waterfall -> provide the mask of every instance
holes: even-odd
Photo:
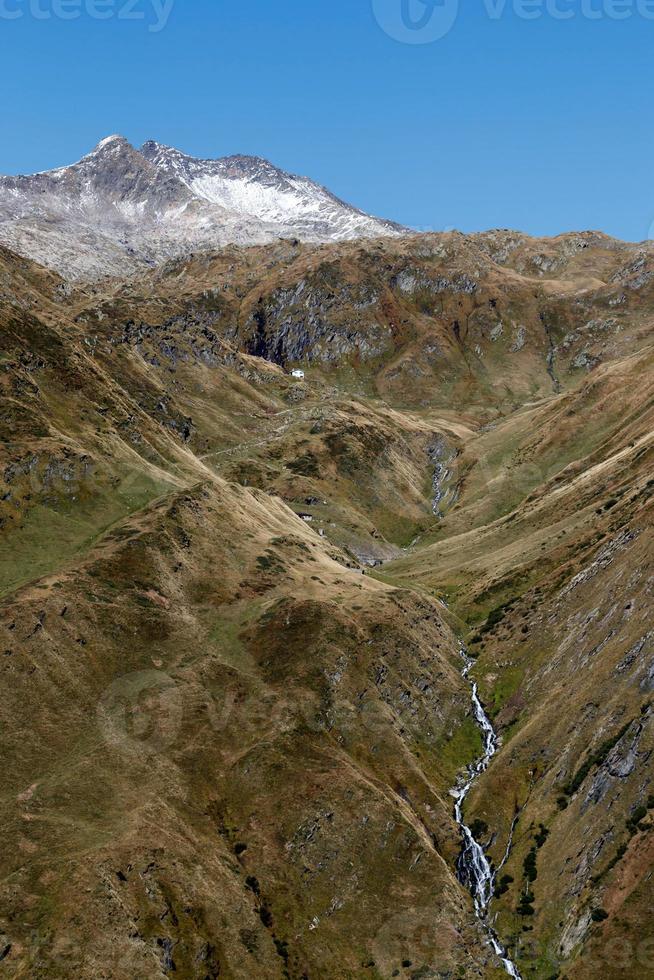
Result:
[[[476,780],[487,768],[498,747],[497,736],[479,698],[477,682],[471,682],[471,696],[474,716],[483,738],[483,755],[467,768],[467,780],[456,788],[455,819],[461,830],[462,838],[462,848],[457,865],[458,879],[471,891],[476,914],[482,924],[487,935],[489,944],[501,960],[508,975],[516,980],[522,980],[520,973],[488,921],[488,911],[495,885],[495,875],[483,848],[474,838],[470,829],[465,823],[462,812],[463,805]],[[464,659],[463,677],[467,680],[474,661],[470,659],[462,647],[462,655]]]

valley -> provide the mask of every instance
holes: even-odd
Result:
[[[292,238],[205,248],[118,276],[68,277],[0,248],[0,628],[3,676],[0,741],[6,776],[0,797],[5,838],[0,879],[0,966],[10,978],[99,977],[486,978],[506,977],[503,950],[525,980],[645,977],[654,972],[654,936],[649,925],[654,869],[654,657],[652,512],[654,421],[654,249],[587,232],[543,240],[499,231],[302,242]],[[452,790],[487,751],[459,814],[495,873],[486,919],[502,947],[494,950],[458,870],[462,841]],[[497,733],[493,754],[482,743],[481,718]]]

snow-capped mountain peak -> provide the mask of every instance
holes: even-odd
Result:
[[[294,237],[307,241],[328,241],[398,235],[407,229],[370,216],[344,202],[312,180],[290,174],[259,157],[233,156],[213,160],[194,158],[174,148],[150,140],[138,151],[123,137],[116,134],[105,138],[76,164],[30,176],[0,178],[0,242],[71,277],[82,278],[121,274],[193,250],[217,248],[229,243],[260,244],[282,237]]]
[[[114,134],[105,138],[99,142],[94,152],[96,152],[106,147],[116,143],[123,144],[127,144],[127,140],[119,134]]]
[[[199,198],[234,211],[284,226],[290,223],[299,223],[296,231],[297,237],[316,237],[332,240],[379,235],[390,232],[394,225],[373,218],[340,200],[323,187],[308,178],[293,175],[276,167],[261,157],[237,155],[213,160],[193,158],[176,149],[150,141],[141,148],[143,155],[161,171],[175,175]]]

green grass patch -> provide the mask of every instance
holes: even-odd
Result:
[[[116,523],[144,507],[153,500],[174,489],[171,484],[154,480],[143,474],[136,477],[131,473],[129,478],[112,491],[108,490],[98,496],[84,502],[63,500],[57,509],[40,505],[33,507],[25,517],[21,527],[7,530],[0,541],[0,596],[14,591],[29,582],[52,573],[78,554],[86,552]]]
[[[492,689],[490,697],[489,712],[493,717],[498,714],[510,699],[514,696],[521,686],[525,670],[523,666],[515,666],[503,668],[499,677]]]
[[[221,662],[241,672],[250,673],[256,668],[251,654],[247,651],[242,642],[240,636],[244,627],[243,623],[235,619],[220,618],[210,627],[209,638]]]
[[[437,744],[436,749],[440,769],[450,782],[454,782],[457,774],[470,763],[481,756],[483,749],[481,734],[473,718],[467,716],[450,739],[442,738]]]

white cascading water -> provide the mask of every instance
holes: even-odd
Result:
[[[477,916],[483,925],[491,947],[501,960],[508,975],[516,980],[522,980],[518,969],[508,956],[498,937],[488,921],[488,910],[495,886],[495,874],[481,845],[475,840],[471,831],[464,821],[462,810],[464,802],[476,780],[487,768],[498,747],[497,737],[479,699],[477,683],[471,682],[472,702],[475,719],[483,736],[484,752],[478,761],[468,767],[468,779],[456,789],[455,819],[462,832],[462,850],[458,863],[458,879],[471,891]],[[465,662],[463,677],[467,680],[473,663],[463,647],[461,653]]]

